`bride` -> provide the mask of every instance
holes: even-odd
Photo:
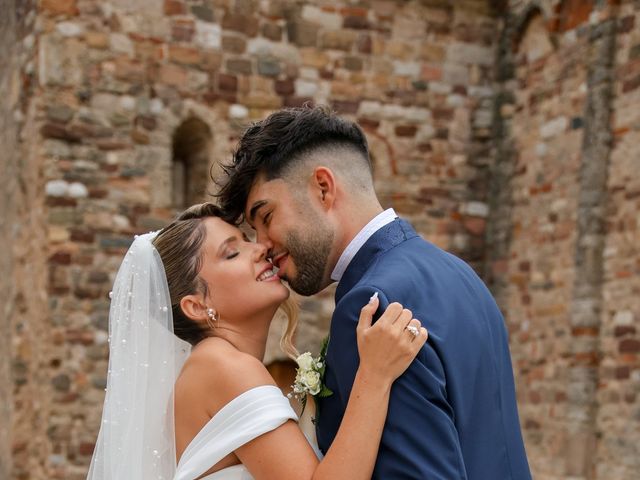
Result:
[[[343,479],[371,478],[386,415],[392,382],[406,369],[427,339],[427,331],[398,303],[390,305],[374,326],[370,325],[378,304],[376,297],[363,307],[357,330],[358,349],[361,360],[345,413],[337,437],[320,462],[297,424],[296,415],[262,363],[269,326],[279,306],[286,312],[290,320],[281,344],[293,358],[297,353],[291,344],[297,318],[287,290],[267,260],[265,247],[249,241],[238,228],[223,221],[217,206],[209,203],[193,206],[160,232],[137,236],[123,260],[110,295],[110,353],[107,388],[100,431],[87,479],[92,480],[157,480]]]

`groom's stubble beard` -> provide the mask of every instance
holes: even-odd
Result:
[[[332,231],[319,217],[313,228],[305,229],[304,234],[300,232],[288,232],[286,239],[288,252],[296,267],[297,273],[296,278],[285,278],[289,285],[296,293],[305,296],[309,296],[319,292],[323,287],[324,272],[326,270],[334,235]]]

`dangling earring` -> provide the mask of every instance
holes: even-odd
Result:
[[[218,320],[217,316],[215,312],[212,308],[208,308],[206,312],[207,314],[207,323],[211,329],[215,329],[215,324]]]

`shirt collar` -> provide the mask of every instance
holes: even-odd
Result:
[[[340,281],[350,262],[360,249],[373,234],[381,228],[390,223],[397,217],[396,213],[391,207],[376,216],[353,238],[341,255],[332,272],[331,277],[332,280],[338,282]]]

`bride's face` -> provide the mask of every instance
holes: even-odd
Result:
[[[259,244],[252,242],[236,227],[225,222],[219,218],[212,217],[204,220],[207,234],[203,247],[203,262],[199,277],[208,284],[208,296],[207,303],[216,310],[220,319],[235,319],[268,312],[272,315],[280,304],[288,298],[290,292],[281,282],[280,278],[273,271],[273,265],[266,260],[266,248]]]

